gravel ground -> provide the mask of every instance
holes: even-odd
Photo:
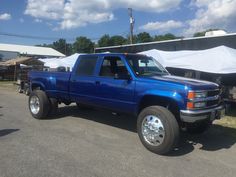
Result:
[[[95,110],[79,110],[75,105],[67,106],[60,106],[59,113],[55,118],[46,120],[37,120],[32,118],[28,110],[27,103],[27,97],[22,94],[18,94],[13,91],[15,89],[0,88],[0,177],[32,177],[79,176],[86,177],[99,176],[103,177],[138,176],[151,177],[155,176],[172,177],[182,177],[197,176],[206,177],[217,176],[222,177],[226,176],[230,177],[235,176],[236,172],[236,136],[235,138],[236,129],[219,125],[215,125],[207,132],[201,135],[192,136],[183,133],[179,145],[174,152],[167,156],[160,156],[152,153],[145,149],[141,144],[136,133],[135,124],[135,118],[124,116],[115,116],[108,112]]]

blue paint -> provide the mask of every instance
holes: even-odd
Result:
[[[125,54],[91,54],[98,57],[95,70],[92,76],[76,76],[76,68],[78,67],[81,56],[78,58],[72,72],[30,72],[29,77],[31,88],[37,86],[42,87],[49,97],[57,98],[58,100],[70,102],[78,102],[108,109],[119,112],[131,113],[132,114],[137,115],[141,101],[146,96],[156,96],[173,101],[177,104],[180,110],[186,109],[187,97],[188,90],[202,90],[217,89],[218,85],[213,83],[173,76],[167,74],[162,76],[144,77],[138,76],[134,73],[127,60]],[[100,69],[103,59],[107,56],[112,56],[121,58],[125,65],[131,77],[131,80],[123,80],[99,76]]]

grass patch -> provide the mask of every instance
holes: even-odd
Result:
[[[214,121],[214,122],[215,125],[219,125],[221,128],[226,134],[227,135],[229,135],[235,138],[236,138],[236,110],[232,108],[229,114],[222,118],[222,119]]]
[[[219,120],[216,120],[215,123],[221,125],[232,128],[235,128],[236,130],[236,111],[235,107],[236,109],[235,105],[236,106],[233,102],[231,105],[231,107],[229,111],[226,115],[226,116]]]
[[[229,116],[225,116],[225,117],[219,120],[216,120],[215,123],[219,125],[222,125],[227,127],[234,128],[236,129],[236,117]]]

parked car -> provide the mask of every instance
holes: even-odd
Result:
[[[217,84],[210,82],[184,78],[182,77],[171,76],[157,61],[150,57],[144,55],[132,54],[92,54],[80,55],[73,68],[72,72],[30,72],[29,77],[31,92],[28,103],[30,112],[34,118],[41,119],[48,117],[53,112],[55,113],[59,103],[69,104],[75,102],[79,106],[90,106],[107,109],[119,113],[126,113],[137,117],[137,132],[142,143],[147,149],[158,154],[165,154],[171,151],[178,144],[179,133],[180,129],[185,129],[189,132],[199,133],[205,131],[212,123],[216,119],[218,119],[224,115],[224,107],[220,96],[221,92]]]

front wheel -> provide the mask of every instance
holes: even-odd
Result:
[[[173,114],[167,109],[163,107],[159,106],[151,106],[146,108],[139,114],[137,122],[137,129],[139,137],[143,145],[149,150],[153,152],[161,155],[162,154],[166,154],[172,150],[173,150],[176,145],[178,141],[179,135],[179,127],[177,122]]]
[[[30,112],[33,117],[37,119],[42,119],[47,117],[49,112],[50,107],[50,103],[48,98],[44,91],[39,90],[35,90],[33,91],[32,91],[29,97],[29,102],[28,100],[29,108]]]

